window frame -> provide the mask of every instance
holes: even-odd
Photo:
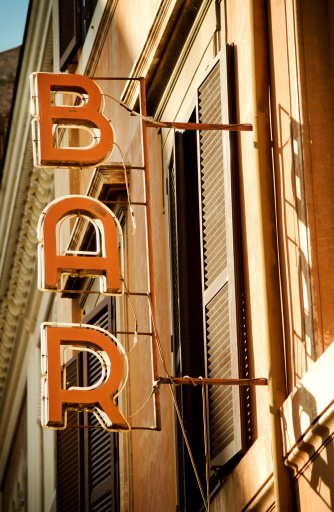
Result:
[[[83,46],[97,2],[97,0],[58,0],[59,46],[59,67],[61,71],[65,71],[72,62],[79,49]],[[65,11],[64,18],[66,18],[65,23],[72,21],[73,22],[68,24],[66,32],[63,30],[64,24],[61,18],[63,9]],[[67,36],[67,41],[65,40],[64,48],[62,47],[64,40]],[[69,15],[72,14],[72,20]],[[68,33],[71,37],[69,38]]]
[[[228,195],[227,220],[229,234],[228,265],[227,273],[232,289],[228,299],[229,316],[233,319],[231,333],[231,356],[238,371],[233,374],[233,378],[241,378],[250,377],[247,361],[247,347],[241,234],[240,215],[240,196],[238,180],[237,136],[235,132],[219,131],[225,151],[224,175],[225,181],[225,195]],[[177,172],[184,173],[183,162],[187,161],[189,155],[183,155],[183,142],[187,132],[175,134],[174,147],[168,170],[167,186],[169,219],[169,233],[170,271],[172,287],[172,316],[172,349],[174,353],[174,371],[176,376],[183,373],[182,348],[182,332],[180,316],[185,306],[181,304],[182,300],[180,289],[182,278],[180,278],[184,268],[178,254],[180,250],[179,245],[184,233],[177,232],[182,228],[182,223],[178,222],[177,203],[180,199],[177,191],[173,190],[173,186],[177,185]],[[214,457],[210,456],[211,475],[219,477],[232,469],[251,445],[250,398],[250,388],[231,386],[233,395],[235,426],[237,441],[232,448],[221,452]],[[217,121],[206,120],[206,122],[235,123],[235,100],[232,95],[234,88],[233,45],[225,45],[206,73],[199,86],[203,83],[216,65],[220,65],[221,94],[223,107],[222,118]],[[205,361],[206,377],[210,377],[207,367],[207,360],[205,322],[205,304],[204,295],[210,296],[207,303],[224,287],[224,283],[210,293],[204,291],[203,262],[203,234],[200,228],[201,276],[201,286],[203,323],[202,357]],[[192,485],[184,481],[185,461],[187,457],[183,446],[179,443],[177,449],[182,460],[178,460],[179,502],[181,509],[186,505],[187,498],[185,488]],[[198,133],[196,146],[198,175],[195,177],[199,191],[198,198],[199,211],[201,211],[201,172],[200,133]],[[184,390],[179,393],[179,403],[185,420],[184,399]],[[197,119],[189,118],[190,122],[199,121],[199,109],[196,105]],[[207,403],[209,405],[209,391],[207,386]],[[207,414],[207,425],[210,426],[208,409]],[[212,488],[218,481],[213,478]],[[201,405],[201,397],[199,393],[197,399]],[[172,228],[172,222],[178,225]],[[180,433],[176,432],[176,441]],[[174,168],[174,177],[171,175]],[[182,388],[191,388],[189,385]],[[176,228],[176,233],[171,232]],[[186,211],[184,204],[182,209]],[[190,374],[195,377],[199,375]]]
[[[237,132],[223,130],[216,133],[221,135],[224,161],[223,165],[226,225],[227,265],[225,280],[218,285],[217,280],[205,291],[203,251],[202,249],[202,285],[203,307],[204,342],[207,346],[208,335],[205,328],[206,322],[206,307],[228,283],[228,300],[232,378],[244,378],[249,376],[249,370],[247,360],[247,338],[245,320],[244,284],[243,273],[240,211],[240,198],[238,168],[237,139]],[[231,443],[216,456],[212,456],[212,435],[209,440],[210,468],[216,471],[224,467],[228,470],[236,464],[247,450],[251,442],[250,415],[250,387],[230,386],[232,392],[234,405],[233,415],[235,443]],[[234,45],[225,44],[221,51],[213,61],[198,86],[197,91],[208,78],[216,66],[220,66],[221,116],[218,122],[228,124],[236,123],[236,108],[234,70]],[[201,175],[200,132],[197,132],[198,142],[198,179],[201,184]],[[226,377],[222,375],[213,375],[208,372],[208,361],[207,350],[205,350],[205,357],[206,377]],[[211,122],[210,119],[200,119],[199,110],[199,102],[197,99],[197,122]],[[211,433],[210,424],[210,414],[209,409],[207,413],[208,423],[208,432]],[[207,405],[210,401],[209,385],[207,389]],[[204,248],[203,233],[201,229],[201,248]],[[202,213],[201,199],[199,207]]]

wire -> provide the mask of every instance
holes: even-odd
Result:
[[[150,307],[151,319],[156,340],[160,356],[166,373],[172,384],[169,384],[169,386],[174,404],[180,425],[184,439],[191,461],[192,465],[199,488],[203,501],[206,511],[209,512],[206,501],[205,497],[196,466],[189,443],[186,433],[182,418],[181,413],[178,406],[176,397],[173,390],[172,385],[179,385],[174,382],[173,377],[171,377],[168,371],[166,362],[159,336],[155,323],[153,315],[152,306],[151,296],[148,291],[147,295]]]
[[[103,93],[102,95],[108,97],[116,102],[121,106],[127,110],[130,114],[138,117],[149,123],[152,123],[152,119],[139,113],[129,108],[126,104],[126,103],[108,94]],[[164,125],[164,123],[160,123],[163,125]],[[108,121],[111,122],[111,120]]]
[[[124,156],[121,148],[118,143],[117,144],[114,140],[113,145],[117,147],[119,151],[121,156],[123,169],[124,173],[126,189],[127,193],[127,198],[129,206],[131,217],[132,224],[133,228],[133,232],[129,235],[121,235],[119,236],[126,237],[130,237],[134,235],[136,231],[136,224],[135,215],[132,206],[127,176],[127,171]]]
[[[174,404],[177,414],[182,431],[183,435],[187,448],[191,461],[196,478],[199,488],[203,501],[206,511],[209,512],[206,502],[205,496],[203,490],[199,477],[195,462],[192,453],[188,440],[183,422],[176,398],[172,388],[172,384],[169,385],[173,400]]]
[[[169,373],[166,362],[162,347],[160,341],[159,335],[155,324],[155,320],[153,314],[152,305],[151,294],[147,291],[147,296],[150,308],[150,314],[154,332],[158,347],[159,352],[163,365],[165,371],[168,377],[173,384],[177,386],[178,384],[174,383],[174,379],[173,378]]]
[[[129,415],[127,419],[129,419],[138,414],[147,404],[151,398],[152,396],[156,391],[157,387],[157,383],[155,383],[152,388],[152,390],[149,396],[142,406],[134,413],[130,415]]]
[[[202,393],[203,415],[204,438],[205,453],[206,475],[207,497],[207,508],[208,512],[210,511],[210,497],[209,474],[209,467],[208,444],[207,426],[206,403],[206,393],[204,385],[203,379],[200,375],[202,389]]]
[[[135,323],[134,330],[134,340],[132,348],[127,352],[123,355],[129,355],[133,350],[137,344],[138,339],[137,337],[138,327],[137,318],[135,312],[126,283],[125,284],[125,280],[122,276],[121,279],[123,281],[125,289],[125,292],[130,304],[134,318]]]

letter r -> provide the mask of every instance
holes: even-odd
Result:
[[[88,410],[97,410],[104,419],[103,427],[109,430],[130,430],[129,425],[119,410],[113,398],[121,383],[124,371],[122,355],[116,345],[106,331],[105,335],[102,330],[89,325],[73,326],[68,326],[52,324],[42,324],[41,328],[42,336],[42,355],[46,360],[43,370],[46,382],[44,399],[47,403],[46,409],[45,426],[53,428],[63,428],[63,407],[81,411]],[[61,362],[60,358],[61,346],[67,345],[78,348],[82,347],[97,351],[102,351],[110,362],[109,370],[103,383],[97,387],[86,389],[75,388],[63,389],[61,383]]]

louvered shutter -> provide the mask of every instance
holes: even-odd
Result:
[[[116,512],[119,508],[118,462],[118,435],[115,433],[109,433],[101,429],[88,428],[85,437],[85,476],[86,500],[89,506],[86,510],[90,512]],[[106,297],[91,313],[84,318],[84,323],[88,323],[96,325],[106,330],[111,331],[115,331],[114,300],[110,297]],[[101,366],[96,357],[90,354],[85,354],[87,373],[87,385],[91,386],[99,379]],[[89,425],[94,427],[99,425],[98,421],[94,414],[88,413],[86,419]]]
[[[110,512],[118,510],[117,506],[118,498],[118,488],[117,484],[118,468],[117,448],[116,444],[117,440],[117,434],[111,434],[103,430],[88,429],[88,464],[90,503],[89,511]],[[99,377],[100,373],[100,364],[94,356],[88,355],[88,365],[89,385],[93,384]],[[89,424],[92,426],[99,426],[98,421],[94,414],[89,414]]]
[[[78,0],[59,0],[58,9],[59,7],[59,42],[60,70],[64,71],[69,63],[80,47],[81,43],[81,28],[80,5]]]
[[[109,433],[99,428],[79,428],[84,426],[99,427],[99,423],[93,413],[81,413],[70,411],[67,415],[69,428],[57,432],[57,512],[117,512],[119,507],[118,456],[118,437],[116,433]],[[99,378],[101,365],[95,356],[86,352],[80,352],[71,359],[66,368],[67,387],[74,386],[92,386]],[[82,322],[93,324],[110,331],[115,330],[113,298],[107,297],[89,314],[84,318]]]
[[[239,363],[239,353],[242,348],[240,337],[241,325],[237,318],[238,306],[236,263],[240,255],[236,246],[236,226],[234,182],[237,170],[233,168],[231,149],[231,133],[227,131],[200,131],[199,136],[199,165],[202,257],[202,282],[204,333],[206,349],[207,378],[238,378],[241,374]],[[240,393],[239,386],[210,386],[208,391],[209,411],[210,450],[211,467],[222,467],[236,455],[244,452],[245,444],[242,426]],[[198,89],[198,117],[200,122],[211,123],[231,123],[230,87],[228,78],[231,48],[226,45],[223,49],[221,57],[214,65]]]
[[[70,425],[79,425],[79,413],[74,411],[67,412],[67,422],[69,426],[66,429],[57,431],[57,508],[58,512],[80,512],[83,510],[82,477],[81,470],[83,457],[82,434],[81,429],[71,427]],[[67,377],[68,387],[80,385],[80,366],[79,362],[80,358],[77,354],[67,366],[66,379]]]

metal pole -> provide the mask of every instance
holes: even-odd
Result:
[[[272,452],[275,496],[275,507],[278,512],[289,512],[294,510],[294,501],[292,483],[287,467],[284,465],[282,435],[280,423],[280,408],[286,398],[285,366],[283,340],[278,262],[273,166],[271,155],[271,141],[269,107],[269,66],[267,20],[267,0],[250,0],[250,20],[252,68],[253,119],[255,167],[254,179],[257,187],[260,199],[259,212],[262,229],[261,238],[262,252],[258,267],[262,269],[262,277],[264,299],[263,310],[265,326],[265,340],[267,348],[268,368],[268,387],[271,429]]]
[[[147,255],[148,263],[148,291],[150,292],[151,298],[152,315],[153,319],[151,327],[152,331],[152,341],[151,345],[152,349],[152,365],[153,379],[155,383],[159,379],[158,364],[158,352],[157,343],[154,330],[154,323],[156,326],[156,310],[154,270],[153,257],[152,221],[151,200],[150,184],[149,163],[147,127],[145,121],[141,119],[143,151],[144,173],[145,193],[146,209],[145,207],[146,216]],[[140,78],[140,114],[146,117],[146,99],[145,82],[144,78]],[[157,431],[161,429],[161,417],[160,394],[158,389],[154,394],[156,422]]]
[[[248,386],[252,386],[259,385],[264,386],[268,384],[267,378],[241,379],[226,379],[204,378],[195,378],[186,376],[184,377],[160,378],[156,384],[172,384],[176,385],[191,384],[195,386],[204,384],[205,385],[227,385]]]
[[[252,124],[247,123],[243,124],[225,124],[203,123],[188,123],[178,122],[156,121],[146,121],[148,127],[169,128],[173,128],[183,130],[216,130],[239,131],[252,131],[253,129]]]

